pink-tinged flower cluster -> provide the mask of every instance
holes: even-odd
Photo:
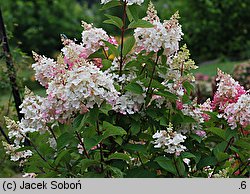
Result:
[[[246,92],[242,86],[229,75],[224,73],[220,70],[218,70],[218,76],[216,80],[217,82],[218,80],[218,85],[217,83],[218,88],[213,98],[212,105],[213,109],[217,109],[221,112],[223,112],[226,107],[230,104],[232,103],[236,103],[241,95],[246,94]]]
[[[227,121],[229,125],[230,125],[232,129],[235,129],[237,126],[238,125],[242,126],[244,128],[250,125],[250,95],[248,94],[244,94],[240,96],[237,102],[233,103],[231,103],[225,108],[224,113],[224,117]]]
[[[218,70],[218,79],[217,77],[218,85],[217,83],[218,88],[214,96],[212,103],[212,108],[214,109],[218,109],[219,113],[221,113],[217,116],[220,118],[225,118],[232,129],[234,129],[239,126],[244,128],[250,125],[250,96],[244,88],[236,81],[229,75],[224,73],[220,70]]]
[[[164,23],[161,23],[158,16],[153,4],[150,2],[147,13],[147,17],[143,19],[150,22],[154,25],[153,26],[152,28],[139,28],[135,29],[134,34],[134,36],[136,40],[136,46],[135,50],[138,52],[144,50],[147,52],[152,52],[150,51],[157,52],[161,50],[162,47],[164,50],[164,54],[167,56],[173,54],[178,51],[179,47],[179,42],[181,39],[183,34],[181,29],[181,25],[178,22],[179,15],[177,13],[170,18],[172,19],[162,22]]]
[[[62,41],[64,45],[64,47],[62,50],[63,55],[64,63],[67,64],[68,69],[71,69],[74,65],[77,66],[82,63],[81,62],[81,61],[87,59],[90,55],[98,50],[102,47],[104,52],[108,51],[108,47],[104,47],[105,45],[104,41],[107,41],[112,44],[116,46],[118,45],[118,44],[115,38],[111,36],[108,36],[106,32],[102,29],[93,27],[92,24],[87,24],[86,22],[82,22],[82,27],[83,25],[84,30],[82,33],[82,41],[79,45],[73,41],[66,38],[62,37]],[[94,58],[93,61],[96,66],[100,68],[102,68],[102,60],[98,58]]]
[[[59,64],[52,59],[48,58],[44,56],[41,56],[33,52],[33,56],[36,63],[32,64],[32,67],[35,71],[35,76],[36,80],[40,82],[41,85],[47,88],[49,82],[57,78],[58,75],[66,73],[65,72],[65,64],[63,64],[59,63]]]
[[[212,112],[212,107],[210,98],[208,99],[204,102],[205,103],[199,105],[198,108],[199,109],[200,109],[202,113],[201,117],[202,116],[205,121],[209,121],[210,117],[207,113],[206,115],[206,112]]]

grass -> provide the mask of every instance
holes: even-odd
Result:
[[[215,62],[205,64],[201,65],[200,65],[198,69],[194,70],[193,71],[194,74],[201,73],[210,76],[215,76],[217,73],[217,68],[221,69],[223,72],[231,74],[233,73],[234,67],[236,65],[245,62],[243,61],[236,61],[238,62],[229,61],[223,62],[219,61],[215,61]]]

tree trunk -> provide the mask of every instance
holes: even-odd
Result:
[[[20,113],[20,106],[22,103],[22,101],[20,95],[18,86],[16,80],[16,73],[9,46],[5,28],[1,10],[0,8],[0,44],[2,47],[4,55],[6,59],[6,63],[8,71],[8,75],[10,82],[12,90],[13,98],[14,96],[15,105],[19,121],[22,119],[23,115],[23,114]]]

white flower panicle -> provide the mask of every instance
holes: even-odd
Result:
[[[169,56],[173,54],[178,51],[179,47],[179,43],[182,38],[183,33],[182,32],[181,26],[178,22],[178,13],[171,17],[171,19],[162,23],[160,21],[156,11],[152,3],[150,2],[147,13],[148,15],[143,19],[152,23],[154,27],[152,28],[139,28],[135,29],[134,34],[134,36],[136,40],[136,51],[139,52],[143,50],[147,52],[152,52],[150,51],[157,52],[161,50],[162,47],[164,50],[164,55]]]
[[[105,45],[102,40],[108,41],[109,37],[106,32],[102,29],[100,28],[96,28],[91,25],[87,24],[86,22],[82,22],[84,27],[85,27],[84,31],[82,33],[82,43],[83,45],[87,50],[92,52],[92,53],[96,51],[101,47],[99,46],[103,46]]]
[[[121,113],[125,115],[128,114],[133,114],[139,111],[142,105],[145,101],[145,95],[136,94],[129,91],[126,92],[126,93],[120,96],[117,100],[115,105],[114,106],[113,110],[114,110]]]
[[[12,145],[5,142],[3,142],[3,146],[6,151],[6,154],[10,155],[10,160],[13,161],[19,161],[21,159],[26,159],[28,157],[32,156],[32,151],[28,150],[22,151],[16,151],[22,147],[18,145],[19,146]]]
[[[185,150],[186,150],[186,147],[181,144],[182,143],[186,141],[184,140],[188,137],[182,135],[182,134],[175,131],[173,131],[173,127],[172,123],[169,123],[169,128],[168,126],[167,130],[161,130],[156,132],[153,136],[154,139],[157,139],[152,143],[157,145],[153,146],[156,148],[164,148],[164,151],[170,154],[174,154],[178,155]]]
[[[43,111],[47,111],[43,109],[43,102],[46,99],[36,95],[27,88],[25,88],[25,97],[20,107],[21,109],[20,113],[24,114],[24,118],[21,121],[19,125],[19,126],[25,133],[38,131],[43,132],[47,130],[46,121],[43,116]]]
[[[126,1],[128,5],[136,4],[140,5],[145,1],[143,0],[124,0],[125,3]],[[113,0],[101,0],[101,4],[105,4]]]

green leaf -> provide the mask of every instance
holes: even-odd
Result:
[[[109,18],[109,20],[105,20],[104,23],[111,24],[115,25],[116,26],[121,29],[123,27],[123,23],[121,19],[120,17],[119,19],[119,17],[106,14],[104,15]]]
[[[57,138],[57,149],[59,150],[67,145],[69,145],[74,138],[73,134],[75,133],[64,132],[66,133],[64,133]]]
[[[58,165],[63,158],[68,154],[70,150],[68,148],[67,150],[63,150],[63,151],[59,153],[55,161],[55,165]]]
[[[114,178],[123,178],[124,176],[124,174],[120,169],[113,166],[106,166],[106,170],[112,171],[111,172]]]
[[[135,39],[132,35],[131,37],[127,38],[125,42],[124,41],[123,50],[123,56],[125,56],[131,51],[135,44]]]
[[[188,95],[190,95],[194,88],[194,87],[190,82],[186,81],[183,83],[183,86],[186,90]]]
[[[176,159],[176,165],[178,169],[178,171],[180,175],[180,176],[184,176],[186,174],[185,171],[185,166],[183,160],[179,157],[177,158]]]
[[[116,7],[121,5],[120,1],[111,1],[107,3],[103,5],[104,6],[100,9],[102,10],[106,10],[110,8]]]
[[[123,142],[123,139],[119,136],[115,138],[114,141],[121,146]]]
[[[88,57],[89,59],[98,58],[105,58],[102,47],[101,49],[100,49],[93,53]]]
[[[177,175],[177,172],[174,164],[171,159],[170,159],[166,157],[161,156],[157,157],[154,161],[155,161],[165,170],[175,175]]]
[[[243,149],[245,149],[249,151],[250,149],[250,145],[249,138],[247,139],[243,139],[243,138],[239,140],[234,143],[234,145]]]
[[[94,160],[90,159],[85,159],[81,160],[80,164],[81,168],[81,172],[84,173],[87,168],[91,166],[99,164],[99,161]]]
[[[111,154],[108,158],[108,160],[117,159],[126,161],[130,162],[130,160],[129,156],[123,153],[113,153],[115,154]]]
[[[197,157],[193,154],[189,152],[182,152],[181,155],[183,159],[186,158],[195,158]]]
[[[127,15],[130,22],[134,21],[132,20],[137,21],[139,19],[138,14],[138,7],[134,5],[132,6],[128,6],[127,9]]]
[[[223,129],[215,127],[209,127],[211,128],[207,128],[204,130],[212,133],[220,137],[225,140],[226,140],[225,133],[225,131]]]
[[[100,140],[99,136],[96,135],[90,138],[84,138],[84,142],[86,150],[88,151],[95,146],[100,143]]]
[[[74,119],[73,124],[73,128],[75,129],[79,128],[83,119],[84,115],[81,114],[79,115]]]
[[[108,69],[112,66],[112,62],[110,60],[104,59],[103,58],[102,63],[103,67],[100,69],[104,71]]]
[[[126,135],[127,133],[123,128],[116,126],[115,126],[108,122],[104,121],[103,124],[103,129],[105,129],[105,132],[103,134],[101,139],[106,139],[107,137],[119,135],[118,136]]]
[[[183,118],[182,124],[183,123],[196,123],[196,121],[194,120],[195,119],[189,116],[184,115]]]
[[[130,29],[135,28],[140,28],[138,27],[143,28],[151,28],[155,26],[149,22],[144,20],[139,19],[136,21],[134,21],[129,24],[128,28]]]
[[[153,78],[151,85],[152,88],[157,89],[165,89],[165,86],[164,86],[158,81],[154,79]]]
[[[216,165],[217,161],[215,157],[211,156],[207,156],[209,157],[205,157],[201,159],[197,165],[197,169],[202,169],[204,167],[208,166],[212,166]]]
[[[178,99],[177,96],[167,91],[163,91],[165,92],[154,92],[154,94],[165,97],[166,98],[170,100],[177,100]]]
[[[138,144],[125,144],[127,145],[123,146],[124,149],[128,151],[130,151],[142,153],[146,153],[147,152],[146,147],[146,146]]]
[[[133,83],[129,83],[125,88],[125,90],[130,91],[136,94],[142,94],[143,93],[143,89],[142,88],[139,84],[135,83],[131,82]]]
[[[105,102],[101,105],[100,110],[100,111],[108,116],[110,115],[108,113],[111,109],[112,111],[112,105],[109,104]]]
[[[131,134],[134,135],[138,134],[140,131],[140,123],[135,121],[132,121],[130,131],[131,129]]]
[[[117,57],[118,55],[119,57],[119,54],[118,49],[115,47],[116,46],[106,41],[103,41],[105,44],[109,49],[112,53],[113,54]]]
[[[169,123],[166,117],[164,115],[160,120],[160,125],[163,126],[168,126],[169,124]]]
[[[202,139],[203,138],[195,134],[190,134],[190,137],[196,141],[200,143],[201,143]]]
[[[215,146],[213,150],[213,153],[218,161],[219,162],[223,161],[229,158],[229,156],[226,152],[225,154],[224,151],[227,146],[227,142],[225,141],[224,141],[220,143]]]

